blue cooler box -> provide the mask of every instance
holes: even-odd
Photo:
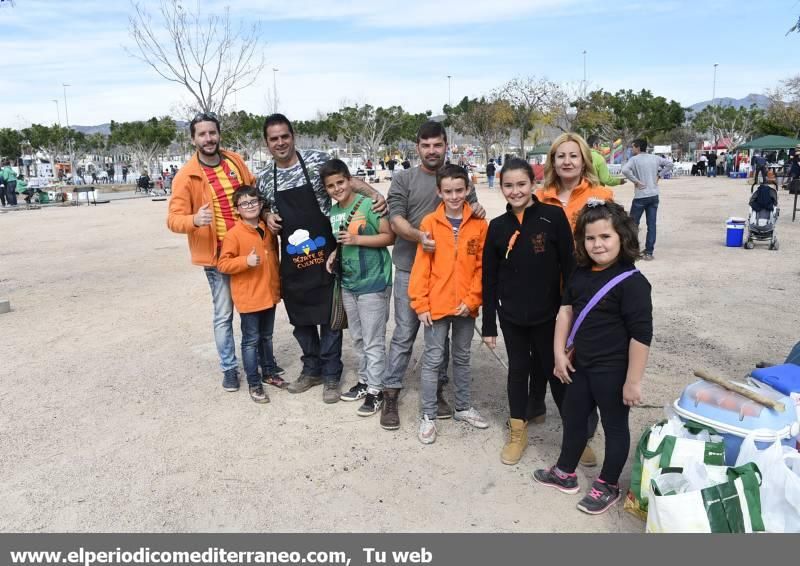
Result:
[[[727,390],[715,384],[701,380],[686,387],[679,399],[674,402],[673,407],[683,421],[693,421],[713,428],[724,438],[726,466],[734,466],[741,444],[745,437],[752,433],[756,433],[756,444],[758,448],[765,448],[777,439],[786,446],[795,447],[800,428],[793,402],[790,398],[766,388],[748,387],[764,396],[784,404],[787,410],[781,413],[763,406],[736,393]]]
[[[751,377],[757,381],[766,385],[785,395],[789,395],[793,393],[800,393],[800,366],[793,364],[783,364],[779,365],[755,369],[751,373]]]

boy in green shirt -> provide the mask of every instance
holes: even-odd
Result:
[[[595,134],[589,136],[587,142],[591,149],[592,162],[601,184],[608,187],[618,186],[625,183],[625,179],[611,176],[605,159],[600,152],[600,137]]]
[[[340,400],[349,401],[364,399],[356,414],[368,417],[380,410],[383,401],[382,382],[385,364],[385,337],[392,283],[391,258],[386,246],[392,245],[395,237],[387,219],[372,211],[373,202],[370,198],[354,194],[349,170],[344,162],[335,158],[326,162],[319,171],[322,182],[330,197],[338,203],[331,207],[330,218],[333,233],[339,245],[327,262],[328,272],[333,272],[334,262],[341,261],[341,281],[343,301],[348,320],[348,326],[359,359],[358,383],[340,396]]]

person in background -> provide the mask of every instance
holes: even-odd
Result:
[[[711,152],[708,156],[707,169],[707,176],[716,178],[717,174],[717,155],[715,152]]]
[[[600,136],[593,134],[587,139],[587,143],[591,149],[592,163],[597,174],[600,184],[608,187],[617,186],[625,183],[625,179],[612,176],[610,173],[605,159],[600,152]]]
[[[492,189],[494,186],[494,180],[496,171],[496,167],[494,163],[494,159],[490,159],[486,167],[486,171],[488,188]]]
[[[672,161],[646,153],[648,140],[639,138],[633,141],[632,147],[634,156],[622,167],[622,174],[634,184],[635,191],[629,214],[639,226],[642,214],[646,215],[647,232],[643,259],[647,261],[654,259],[654,248],[656,240],[657,211],[659,203],[659,180],[664,173],[672,171],[673,166]]]
[[[4,160],[2,170],[0,170],[0,177],[2,177],[5,188],[5,197],[3,200],[3,205],[7,202],[8,206],[17,206],[17,194],[16,190],[17,178],[17,174],[11,166],[11,160]]]

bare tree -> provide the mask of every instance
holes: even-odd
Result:
[[[479,142],[485,154],[487,163],[491,156],[491,147],[508,136],[509,131],[513,123],[513,112],[507,101],[503,100],[488,101],[484,98],[468,101],[465,111],[457,116],[454,121],[455,129],[466,136],[475,137]]]
[[[257,50],[260,40],[258,25],[234,27],[231,21],[229,8],[225,6],[222,15],[213,14],[203,17],[198,13],[189,12],[180,0],[160,0],[158,17],[155,21],[150,13],[138,2],[131,2],[134,12],[129,18],[129,33],[137,44],[138,52],[128,51],[131,55],[148,64],[164,79],[182,85],[191,95],[195,109],[221,114],[230,95],[253,84],[265,63],[263,54],[258,54]]]
[[[544,78],[528,77],[512,79],[495,92],[495,97],[504,99],[510,104],[514,112],[516,126],[519,130],[520,136],[520,151],[523,158],[525,155],[525,142],[532,127],[538,122],[549,121],[554,111],[558,106],[559,96],[561,91],[558,85]]]
[[[379,148],[384,142],[391,131],[401,126],[403,120],[404,110],[398,106],[394,106],[387,108],[380,107],[376,108],[368,104],[361,105],[356,104],[352,106],[347,106],[330,115],[329,119],[338,133],[349,143],[353,143],[360,147],[367,158],[375,159]]]

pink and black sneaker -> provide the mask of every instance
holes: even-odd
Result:
[[[621,493],[618,485],[612,485],[598,478],[593,483],[590,489],[577,505],[577,508],[585,513],[595,515],[602,514],[610,508],[620,499]]]
[[[577,481],[577,477],[575,473],[569,474],[564,473],[555,466],[548,469],[540,469],[533,472],[533,479],[539,483],[555,488],[564,493],[573,494],[579,492],[579,487]]]

